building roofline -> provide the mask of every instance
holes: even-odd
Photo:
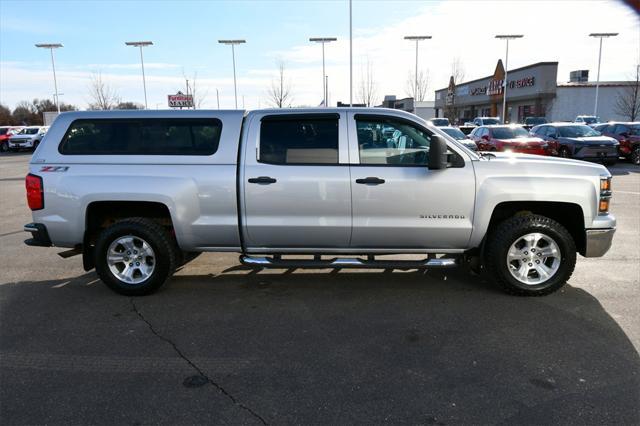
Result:
[[[554,65],[558,66],[558,61],[554,62],[540,62],[528,65],[518,68],[506,71],[509,73],[511,73],[524,70],[535,67],[540,66]],[[477,82],[489,78],[493,77],[493,75],[489,75],[484,77],[469,81],[456,84],[456,87]],[[436,92],[444,90],[448,90],[448,86],[442,89],[437,89]]]

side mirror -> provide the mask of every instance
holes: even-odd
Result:
[[[447,150],[448,150],[446,141],[438,135],[432,135],[431,138],[429,150],[428,165],[429,169],[436,170],[443,169],[447,168],[448,163],[447,160]]]

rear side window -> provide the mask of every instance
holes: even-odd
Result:
[[[282,165],[299,164],[338,164],[339,137],[338,128],[338,116],[325,116],[314,118],[289,118],[282,116],[268,117],[263,118],[261,125],[259,148],[259,162]]]
[[[217,151],[219,143],[222,127],[221,121],[216,119],[81,119],[73,122],[64,137],[59,147],[59,153],[66,155],[212,155]]]

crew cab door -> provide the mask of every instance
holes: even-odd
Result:
[[[440,170],[429,170],[427,165],[431,131],[406,118],[349,113],[350,149],[351,167],[351,177],[353,221],[351,248],[388,249],[465,249],[471,235],[475,196],[475,175],[468,156],[454,153],[458,157],[458,166]]]
[[[254,114],[245,128],[248,132],[243,154],[244,161],[240,171],[242,224],[244,245],[247,250],[257,252],[277,248],[287,251],[320,248],[348,248],[351,229],[351,193],[348,160],[346,113],[293,113],[279,112],[275,114]]]

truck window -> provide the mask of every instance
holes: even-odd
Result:
[[[381,120],[364,118],[356,119],[359,150],[361,164],[413,165],[423,166],[427,164],[430,139],[429,135],[419,128],[400,120],[386,119]]]
[[[59,153],[66,155],[212,155],[217,151],[221,134],[222,124],[218,119],[153,119],[83,119],[74,121],[67,131],[59,147]]]
[[[262,120],[261,125],[259,148],[259,162],[279,165],[298,164],[338,164],[339,137],[338,132],[338,117],[306,118],[297,117],[288,119],[283,114],[271,119],[267,116]]]

